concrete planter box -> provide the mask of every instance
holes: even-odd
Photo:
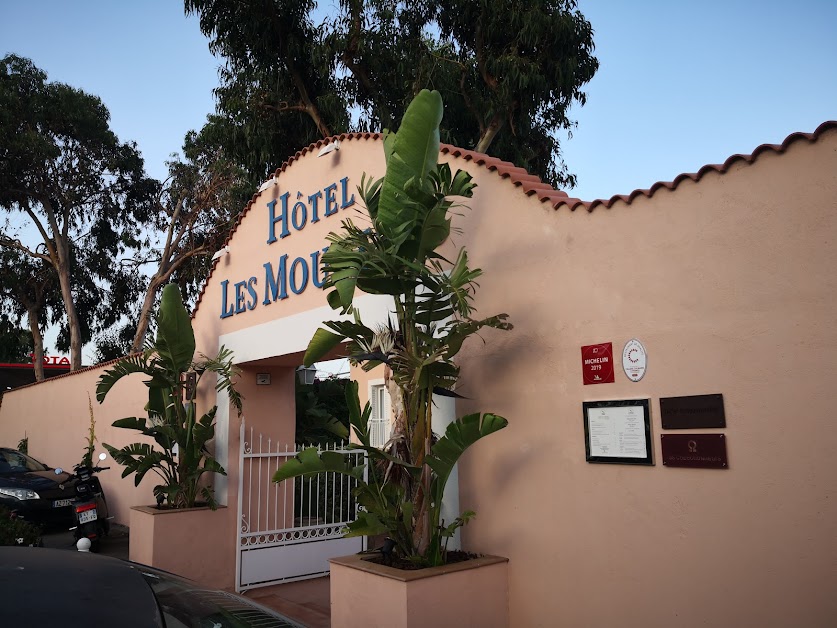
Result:
[[[466,627],[507,628],[509,624],[508,558],[488,556],[444,566],[412,571],[400,570],[363,560],[369,556],[353,555],[331,559],[331,619],[333,628],[377,627],[384,628],[415,628],[431,626],[435,628],[462,628]]]
[[[186,577],[206,586],[216,588],[233,588],[235,578],[235,533],[233,527],[233,513],[225,506],[213,511],[206,507],[197,508],[160,510],[151,506],[139,506],[131,508],[130,521],[129,559]]]

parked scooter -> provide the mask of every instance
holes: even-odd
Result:
[[[74,531],[74,536],[77,541],[83,538],[89,539],[91,544],[90,551],[98,552],[101,538],[109,533],[110,528],[108,507],[102,486],[95,474],[111,467],[90,466],[79,464],[74,467],[74,477],[78,479],[75,487],[76,495],[73,505],[76,523],[70,530]],[[99,462],[104,461],[107,457],[104,452],[98,455]],[[56,474],[63,472],[60,468],[55,470]]]

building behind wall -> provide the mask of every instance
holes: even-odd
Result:
[[[744,626],[831,625],[837,621],[837,558],[833,411],[837,344],[837,123],[825,123],[812,135],[799,135],[664,184],[605,201],[583,202],[547,187],[508,163],[446,146],[440,158],[472,174],[479,188],[454,224],[460,231],[451,245],[466,246],[474,266],[484,269],[475,303],[482,316],[506,311],[516,328],[508,333],[489,331],[462,351],[459,414],[481,409],[508,417],[509,428],[476,444],[460,463],[460,507],[478,512],[462,534],[466,549],[510,557],[510,609],[512,626]],[[338,229],[342,216],[358,219],[355,187],[363,173],[383,175],[382,144],[376,135],[341,136],[341,149],[318,159],[316,145],[295,155],[247,208],[203,291],[194,319],[199,351],[212,356],[222,344],[232,349],[244,373],[245,421],[275,439],[293,439],[293,376],[312,331],[335,314],[327,307],[316,270],[327,232]],[[87,397],[102,369],[93,369],[8,393],[0,410],[0,443],[17,442],[25,426],[33,455],[61,465],[68,442],[81,441],[87,418]],[[583,402],[648,400],[651,465],[597,464],[586,460]],[[685,433],[724,435],[729,466],[717,469],[675,468],[662,464],[661,437]],[[727,425],[719,429],[663,430],[660,398],[722,394]],[[216,449],[230,476],[218,488],[228,507],[231,544],[237,529],[239,422],[222,401]],[[130,438],[108,427],[113,419],[141,412],[144,390],[139,379],[96,409],[104,443]],[[611,343],[616,364],[612,383],[583,384],[581,347]],[[148,481],[136,489],[113,476],[101,478],[123,518],[131,505],[151,501]],[[635,338],[647,349],[647,370],[640,381],[631,381],[622,369],[622,348]],[[372,316],[386,315],[387,303],[364,296],[358,302]],[[364,401],[381,374],[363,374]],[[270,385],[259,385],[258,375],[270,375]]]

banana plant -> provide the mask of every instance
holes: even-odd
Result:
[[[121,448],[104,445],[116,462],[124,466],[122,478],[134,474],[135,485],[139,485],[149,471],[153,471],[163,481],[154,487],[153,492],[158,501],[177,508],[194,507],[199,499],[214,509],[216,505],[212,488],[202,483],[203,476],[208,473],[227,474],[210,452],[207,446],[215,437],[215,406],[199,417],[197,412],[196,393],[201,378],[208,373],[217,376],[216,391],[225,391],[240,416],[242,411],[242,398],[235,388],[233,381],[237,373],[232,361],[232,353],[222,346],[214,359],[203,356],[196,362],[192,361],[195,351],[195,341],[190,317],[183,303],[179,289],[174,283],[163,288],[157,323],[156,339],[147,342],[143,353],[126,357],[104,372],[97,383],[96,398],[101,404],[116,383],[126,376],[139,373],[147,376],[148,401],[145,407],[147,417],[126,417],[112,423],[116,427],[136,430],[156,443],[157,447],[148,442],[131,444]],[[186,376],[194,372],[193,379]]]
[[[369,218],[359,225],[350,219],[342,221],[342,232],[328,235],[329,247],[322,260],[328,303],[333,309],[352,316],[352,320],[330,321],[314,333],[303,359],[310,366],[345,341],[349,360],[368,370],[383,363],[400,393],[393,396],[394,416],[399,417],[386,450],[376,450],[361,440],[370,458],[369,469],[386,468],[381,480],[358,492],[358,501],[365,509],[351,530],[352,534],[365,525],[368,529],[387,528],[403,558],[436,565],[443,555],[439,541],[441,494],[436,491],[448,480],[439,473],[447,468],[433,451],[443,441],[440,451],[447,457],[456,451],[450,443],[468,444],[475,424],[488,433],[505,426],[505,420],[490,414],[465,416],[451,425],[452,431],[433,445],[432,416],[434,394],[458,396],[454,390],[460,371],[454,360],[466,340],[485,328],[512,329],[506,314],[474,319],[473,299],[481,269],[470,268],[467,252],[461,247],[449,261],[439,251],[452,233],[451,215],[462,206],[455,198],[471,198],[475,186],[468,172],[452,172],[448,164],[439,164],[439,125],[444,111],[440,93],[423,89],[409,105],[397,133],[384,132],[385,176],[377,181],[363,176],[358,191]],[[393,313],[388,325],[376,329],[365,324],[353,304],[357,292],[393,296]],[[313,465],[313,454],[303,452],[306,461]],[[456,521],[468,521],[469,512]],[[287,462],[287,469],[294,469],[294,461]]]
[[[490,413],[466,415],[449,424],[445,434],[432,447],[429,455],[425,457],[424,467],[430,471],[431,519],[433,523],[427,548],[424,552],[416,552],[413,519],[413,504],[400,483],[387,482],[387,468],[395,464],[418,481],[426,469],[416,466],[371,445],[368,424],[371,408],[368,402],[360,409],[357,382],[350,382],[346,390],[350,422],[356,441],[349,445],[349,450],[364,450],[368,463],[355,465],[353,455],[332,451],[322,451],[315,447],[306,448],[279,468],[272,478],[276,483],[297,477],[328,472],[339,473],[353,479],[355,502],[361,507],[354,521],[348,524],[346,536],[371,536],[385,534],[393,541],[398,555],[419,566],[433,566],[445,564],[446,542],[461,526],[476,515],[471,511],[467,511],[447,525],[441,519],[441,506],[446,484],[454,467],[465,450],[480,439],[505,427],[508,423],[505,418]]]

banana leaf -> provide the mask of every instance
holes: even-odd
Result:
[[[385,137],[386,172],[381,188],[377,214],[377,219],[385,233],[391,234],[401,225],[409,221],[410,213],[406,206],[405,199],[407,182],[414,177],[421,180],[436,168],[440,143],[439,127],[443,114],[443,103],[438,91],[422,90],[408,106],[397,133]]]
[[[184,371],[188,369],[195,352],[195,339],[189,314],[182,301],[179,286],[170,283],[163,287],[159,312],[157,320],[157,335],[155,346],[157,353],[169,361],[172,369],[176,371]]]

